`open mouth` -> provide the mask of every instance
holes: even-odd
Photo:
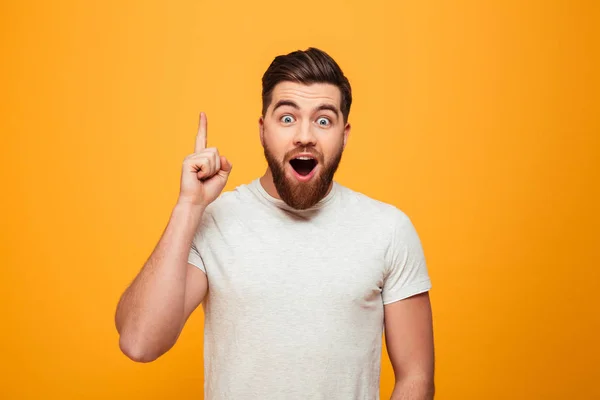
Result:
[[[310,174],[317,165],[317,160],[309,156],[300,156],[290,160],[290,164],[297,173],[302,176],[306,176]]]

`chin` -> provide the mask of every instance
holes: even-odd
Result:
[[[298,179],[293,170],[288,173],[284,173],[284,180],[274,180],[276,188],[282,200],[291,207],[295,209],[302,210],[310,208],[318,203],[327,193],[331,182],[323,182],[322,171],[315,171],[309,180],[303,181]]]
[[[324,163],[322,157],[307,174],[306,163],[299,163],[305,165],[297,165],[299,173],[289,161],[280,162],[265,146],[265,156],[270,169],[274,185],[281,199],[292,208],[300,210],[307,209],[317,204],[320,200],[324,198],[328,192],[335,173],[340,162],[343,148],[341,148],[338,154],[334,157],[330,163]]]

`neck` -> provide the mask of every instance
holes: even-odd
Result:
[[[281,199],[275,187],[273,177],[270,168],[267,168],[267,169],[264,175],[260,178],[260,182],[262,186],[269,195],[277,199]]]

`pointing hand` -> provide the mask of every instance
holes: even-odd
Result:
[[[189,155],[184,159],[181,180],[181,185],[179,198],[179,202],[185,202],[205,208],[219,196],[225,186],[232,168],[232,166],[226,158],[220,155],[217,149],[213,147],[207,147],[207,119],[205,113],[201,113],[198,132],[196,138],[194,153]]]

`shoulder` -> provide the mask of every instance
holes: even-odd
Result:
[[[357,191],[342,186],[340,189],[341,195],[341,204],[340,211],[343,215],[343,219],[350,219],[357,222],[352,224],[358,226],[374,238],[378,239],[386,246],[387,250],[394,250],[398,247],[417,240],[417,233],[409,216],[400,208],[396,205],[379,200]]]
[[[206,208],[204,214],[205,218],[218,219],[225,216],[234,214],[242,207],[248,203],[243,200],[248,196],[248,189],[246,184],[235,187],[233,190],[224,191],[210,204]]]
[[[370,219],[375,222],[380,226],[388,226],[392,229],[400,224],[405,224],[410,221],[406,213],[395,205],[376,199],[365,194],[338,184],[343,210],[347,211],[359,213],[362,217]]]

